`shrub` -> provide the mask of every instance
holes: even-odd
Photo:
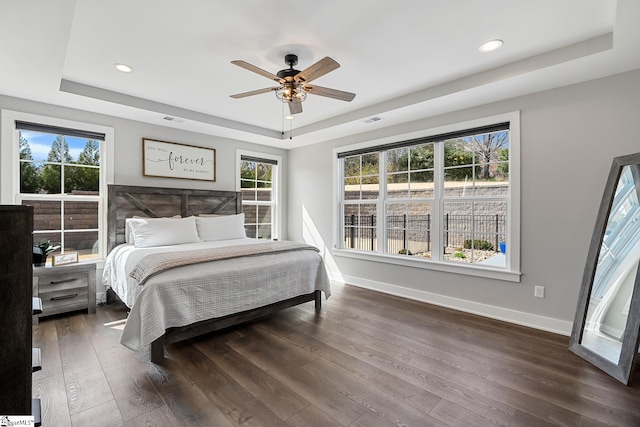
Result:
[[[466,258],[466,255],[462,252],[456,252],[455,254],[454,252],[454,257],[457,258],[464,258],[462,259]]]
[[[473,241],[473,245],[474,249],[479,250],[492,250],[494,249],[493,245],[489,242],[485,240],[482,240],[478,239]],[[464,248],[467,249],[471,249],[472,245],[470,239],[466,239],[464,242]]]
[[[413,255],[411,251],[407,249],[404,248],[402,249],[398,252],[398,254],[405,255]]]

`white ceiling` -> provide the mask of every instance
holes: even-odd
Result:
[[[0,94],[90,111],[214,135],[285,148],[296,147],[378,129],[434,115],[640,68],[640,2],[636,0],[347,0],[255,0],[233,1],[191,0],[0,0],[0,39],[1,43]],[[328,55],[342,65],[313,83],[358,94],[351,103],[310,95],[293,122],[293,140],[283,135],[282,105],[271,92],[242,99],[230,99],[231,94],[274,86],[272,81],[231,64],[231,60],[242,59],[272,73],[285,68],[284,55],[290,52],[299,55],[299,71]],[[496,37],[504,40],[504,47],[492,53],[479,53],[479,44]],[[115,70],[113,63],[125,63],[134,68],[128,75]],[[363,120],[375,116],[383,119],[369,124]],[[167,116],[178,118],[171,123],[163,118]]]

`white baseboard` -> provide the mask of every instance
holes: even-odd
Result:
[[[404,287],[350,276],[344,276],[345,283],[356,286],[393,295],[465,312],[503,321],[563,335],[571,336],[572,322],[532,314],[476,302]]]

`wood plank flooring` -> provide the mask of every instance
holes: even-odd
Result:
[[[34,394],[42,399],[43,427],[80,426],[214,426],[343,426],[360,427],[421,426],[640,426],[640,369],[636,370],[630,387],[624,386],[568,351],[569,338],[348,286],[334,286],[333,295],[316,314],[312,302],[291,308],[263,320],[166,347],[168,358],[161,366],[148,362],[148,353],[134,353],[118,343],[127,314],[124,305],[100,306],[95,314],[76,313],[43,320],[34,329],[34,346],[42,348],[43,368],[33,376]]]

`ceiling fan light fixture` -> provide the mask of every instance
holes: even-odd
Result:
[[[479,51],[484,53],[494,51],[498,49],[503,45],[503,41],[499,39],[494,39],[486,42],[480,45],[479,50]]]
[[[285,103],[292,102],[303,102],[307,97],[307,93],[304,88],[304,84],[286,84],[275,91],[276,97],[281,101]]]

